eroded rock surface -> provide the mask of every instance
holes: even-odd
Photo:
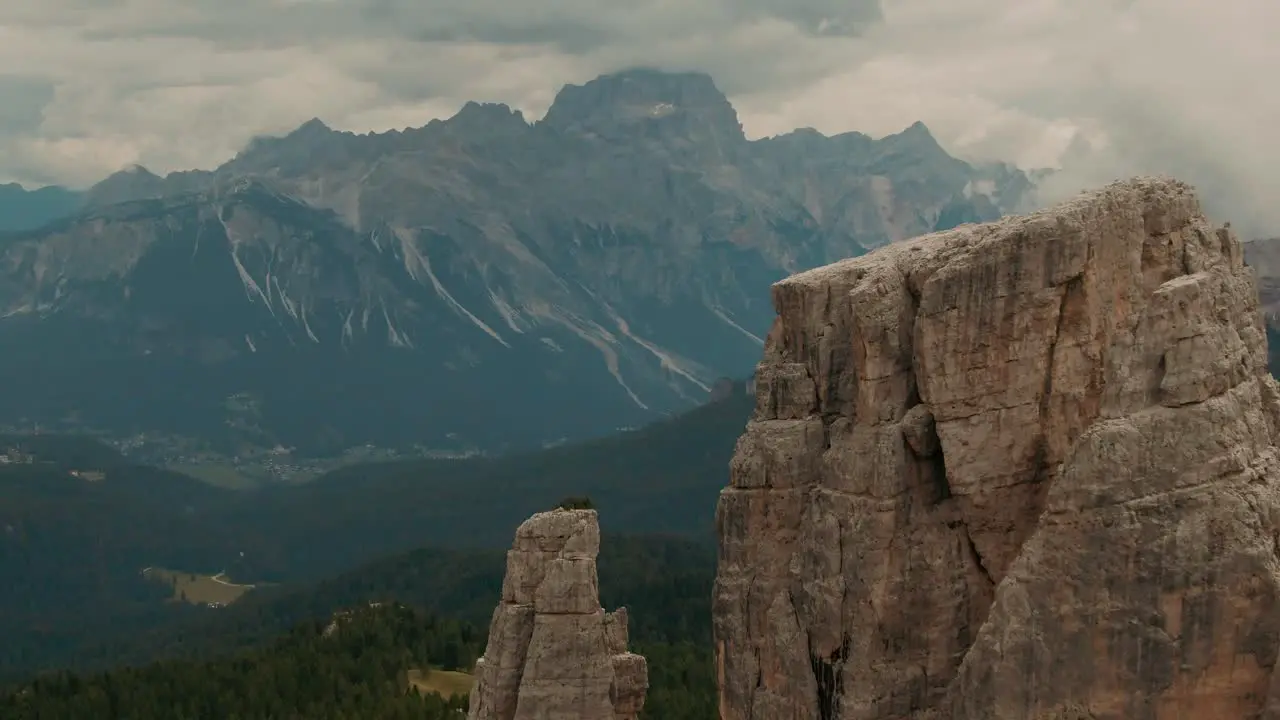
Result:
[[[714,599],[723,720],[936,718],[957,720],[1245,718],[1280,717],[1272,676],[1277,654],[1280,528],[1280,393],[1269,374],[1255,282],[1232,232],[1208,224],[1189,185],[1146,178],[1115,184],[1042,213],[930,235],[788,278],[772,288],[777,317],[757,373],[757,409],[738,446],[716,516],[722,545]]]
[[[599,603],[596,560],[601,541],[595,510],[559,510],[534,515],[519,527],[508,560],[502,598],[493,615],[485,655],[477,663],[469,713],[469,720],[633,720],[639,716],[649,684],[645,658],[627,651],[627,616],[625,608],[606,614]]]

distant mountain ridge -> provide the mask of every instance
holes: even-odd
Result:
[[[0,342],[23,350],[0,360],[0,372],[25,382],[0,398],[0,424],[19,417],[51,422],[70,416],[83,425],[115,431],[164,430],[198,436],[237,434],[237,440],[321,453],[361,443],[485,449],[526,447],[612,431],[699,403],[718,377],[748,375],[772,320],[768,286],[791,273],[942,227],[988,219],[1023,207],[1032,185],[1022,172],[1004,165],[976,167],[947,155],[921,123],[879,141],[855,132],[826,137],[810,129],[748,142],[732,106],[707,75],[634,69],[562,89],[544,118],[535,124],[503,105],[468,103],[453,117],[407,131],[355,136],[312,120],[282,138],[260,138],[217,170],[155,175],[139,167],[112,176],[85,193],[86,210],[38,230],[0,239]]]
[[[76,212],[84,201],[84,194],[58,186],[48,186],[29,190],[16,183],[0,184],[0,232],[30,230],[35,229]]]
[[[1268,342],[1269,366],[1272,374],[1280,377],[1280,238],[1258,238],[1241,243],[1246,264],[1253,268],[1257,279],[1260,309],[1263,315]]]

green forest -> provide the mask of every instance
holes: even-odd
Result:
[[[407,691],[403,674],[414,668],[469,669],[484,648],[484,629],[500,594],[505,557],[502,551],[454,551],[422,549],[377,562],[310,586],[280,587],[251,595],[224,610],[199,613],[139,633],[119,644],[98,646],[96,662],[103,666],[137,664],[99,672],[53,672],[11,688],[0,703],[0,717],[51,719],[88,717],[126,720],[154,718],[430,718],[445,717],[460,704]],[[643,717],[677,720],[701,720],[715,716],[715,683],[711,654],[710,599],[715,557],[707,545],[677,538],[605,536],[599,563],[602,603],[607,608],[628,606],[633,650],[649,658],[651,686]],[[362,608],[341,624],[342,632],[326,638],[323,630],[349,608]]]
[[[505,554],[516,526],[529,514],[561,504],[596,507],[605,533],[599,563],[602,605],[629,608],[633,649],[651,658],[651,687],[644,717],[678,720],[715,717],[715,685],[711,658],[710,599],[715,563],[712,521],[716,496],[727,480],[728,459],[752,406],[741,392],[673,419],[601,440],[493,459],[404,461],[347,467],[302,486],[235,491],[209,486],[177,472],[137,465],[93,439],[55,436],[15,438],[38,462],[0,465],[0,655],[2,718],[354,718],[443,717],[457,709],[442,698],[423,697],[407,690],[403,673],[426,666],[465,669],[479,652],[501,587]],[[143,575],[151,567],[257,585],[229,606],[215,608],[173,600],[174,589]],[[410,614],[369,614],[335,642],[316,633],[338,613],[385,602]],[[422,627],[401,637],[396,628],[409,617],[421,619]],[[70,472],[88,467],[105,476],[92,483]]]
[[[352,466],[303,486],[244,491],[215,488],[176,472],[136,465],[91,439],[44,436],[24,440],[41,463],[0,465],[0,579],[7,591],[0,595],[0,683],[57,667],[111,664],[122,659],[114,650],[141,637],[167,636],[171,627],[202,622],[208,609],[167,602],[171,589],[147,581],[139,573],[150,566],[203,574],[223,573],[233,582],[280,585],[286,590],[304,587],[413,550],[482,552],[507,548],[515,527],[529,515],[571,497],[590,497],[608,534],[678,538],[709,547],[713,537],[714,502],[727,480],[728,459],[752,405],[748,397],[738,394],[678,417],[606,439],[524,455],[460,461],[410,461]],[[105,472],[105,481],[87,482],[68,473],[88,465]],[[129,654],[128,661],[149,659],[148,655]]]
[[[205,661],[177,660],[83,676],[62,672],[45,675],[0,697],[0,716],[10,720],[276,720],[299,718],[319,720],[440,720],[457,717],[466,707],[465,697],[442,698],[439,694],[424,695],[410,688],[406,678],[412,669],[470,667],[482,646],[480,636],[471,625],[440,618],[394,604],[360,608],[327,622],[316,621],[302,625],[268,646]]]

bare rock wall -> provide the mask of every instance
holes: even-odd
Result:
[[[1177,181],[1141,178],[1097,190],[1045,212],[933,234],[791,277],[773,286],[776,319],[757,373],[757,409],[738,446],[717,512],[721,548],[714,617],[723,720],[945,720],[1267,718],[1278,645],[1280,572],[1280,393],[1270,375],[1254,277],[1231,230],[1209,225],[1191,188]]]

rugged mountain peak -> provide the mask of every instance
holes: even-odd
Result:
[[[325,123],[317,117],[313,117],[285,136],[287,138],[318,139],[322,139],[326,137],[334,131]]]
[[[881,153],[888,155],[909,153],[921,157],[949,157],[948,153],[939,143],[924,123],[917,121],[898,133],[886,136],[879,141],[878,145]]]
[[[582,85],[566,85],[557,95],[541,123],[564,132],[592,135],[608,139],[624,139],[638,136],[682,138],[697,141],[717,141],[740,142],[746,140],[736,112],[709,75],[701,73],[670,73],[651,69],[637,68],[599,77]]]
[[[142,166],[136,164],[112,174],[92,187],[86,193],[86,201],[92,205],[104,205],[141,199],[160,197],[164,194],[166,189],[164,179]]]
[[[876,142],[869,136],[856,132],[843,133],[833,136],[827,136],[815,128],[805,127],[769,138],[765,142],[772,144],[784,144],[792,153],[808,153],[830,148],[833,144],[837,144],[845,151],[855,155],[872,147]]]
[[[504,103],[484,103],[469,101],[453,116],[445,121],[445,125],[464,135],[472,136],[482,140],[494,138],[495,136],[519,134],[528,131],[531,127],[519,110],[514,110]]]
[[[318,147],[330,141],[336,136],[351,133],[344,133],[334,130],[317,117],[313,117],[296,128],[283,135],[264,135],[253,138],[242,152],[237,155],[237,159],[254,153],[287,147],[295,148],[302,147]]]
[[[984,220],[1011,207],[1016,178],[979,178],[975,168],[948,155],[883,152],[885,143],[854,132],[828,137],[813,131],[744,142],[733,109],[706,75],[633,69],[566,90],[536,128],[507,106],[477,103],[419,129],[357,136],[313,120],[281,137],[260,139],[215,171],[115,177],[97,189],[121,186],[111,201],[146,200],[75,217],[0,248],[0,347],[31,347],[29,355],[0,354],[0,374],[41,379],[0,395],[0,421],[74,419],[67,429],[130,434],[142,429],[203,436],[254,427],[253,442],[324,453],[363,443],[459,452],[529,448],[631,427],[703,402],[716,378],[750,371],[772,318],[766,288],[788,274],[933,230],[943,222]],[[144,375],[154,396],[122,402],[105,389],[136,386]],[[227,421],[229,413],[248,395],[261,415],[251,422]],[[377,377],[371,385],[335,383],[333,392],[314,393],[315,384],[348,377]],[[503,398],[509,405],[501,423],[475,398]],[[542,410],[551,401],[561,410],[549,419]],[[13,204],[34,207],[27,193]]]
[[[351,142],[358,139],[353,133],[334,130],[317,118],[313,118],[283,136],[262,136],[253,138],[244,149],[217,171],[222,176],[245,174],[267,174],[288,177],[302,174],[331,165],[335,160],[348,161]]]
[[[896,134],[897,137],[916,142],[931,142],[936,143],[936,140],[926,125],[921,121],[915,121],[901,132]]]
[[[738,446],[717,512],[721,549],[714,608],[723,718],[765,718],[1012,720],[1066,718],[1260,717],[1280,700],[1275,679],[1280,582],[1275,545],[1280,529],[1280,391],[1269,373],[1255,283],[1232,231],[1209,225],[1190,186],[1172,180],[1137,179],[1096,190],[1046,212],[933,234],[794,276],[772,287],[776,316],[757,375],[757,409]]]
[[[608,614],[599,605],[596,562],[601,538],[596,511],[560,509],[535,515],[519,526],[508,560],[501,601],[494,612],[485,654],[477,663],[469,713],[470,720],[532,720],[536,718],[574,718],[578,720],[634,720],[638,718],[649,683],[645,658],[627,651],[627,616],[624,608]]]
[[[30,230],[43,226],[52,221],[72,213],[80,206],[82,194],[60,186],[45,186],[28,190],[18,183],[0,184],[0,232]]]
[[[505,103],[494,103],[469,101],[449,120],[453,122],[483,122],[488,121],[509,122],[514,120],[527,125],[521,111],[513,109]]]

